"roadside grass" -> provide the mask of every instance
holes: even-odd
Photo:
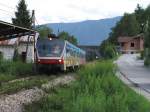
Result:
[[[18,77],[14,75],[4,74],[0,74],[0,83],[9,81],[17,78]]]
[[[35,74],[33,70],[33,64],[31,63],[24,63],[20,61],[15,61],[5,60],[1,59],[0,62],[0,85],[5,82],[6,82],[17,79],[25,77],[28,77],[32,75],[36,75]]]
[[[22,80],[18,80],[11,82],[5,82],[1,83],[0,88],[0,94],[10,94],[15,93],[21,90],[26,89],[30,89],[34,87],[41,87],[42,84],[46,83],[51,80],[54,79],[54,76],[32,76],[34,77],[30,77],[29,79]]]
[[[26,105],[25,106],[25,112],[149,112],[150,110],[150,102],[148,101],[142,96],[136,93],[120,81],[115,75],[116,71],[116,66],[111,62],[113,61],[102,61],[98,62],[90,63],[89,64],[79,70],[78,74],[77,81],[73,82],[70,86],[62,86],[58,88],[56,88],[52,91],[50,91],[48,95],[37,102],[33,102],[32,104]]]
[[[33,64],[31,63],[24,63],[20,61],[16,61],[15,63],[15,61],[5,60],[0,60],[0,73],[2,74],[11,75],[18,76],[22,77],[20,76],[33,75],[34,73],[33,68]]]

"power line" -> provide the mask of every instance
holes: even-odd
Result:
[[[39,27],[39,24],[36,18],[35,17],[35,21]]]
[[[0,11],[1,11],[6,14],[12,17],[13,16],[12,12],[7,11],[2,9],[0,9]]]
[[[14,13],[3,9],[0,9],[1,11],[11,14]]]
[[[0,4],[0,5],[14,10],[16,9],[13,7],[11,7],[5,4],[1,3]]]

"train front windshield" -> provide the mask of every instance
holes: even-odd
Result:
[[[63,51],[64,47],[64,41],[56,39],[48,40],[50,39],[39,39],[37,42],[37,47],[38,53],[40,57],[60,57]]]

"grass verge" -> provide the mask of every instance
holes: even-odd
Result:
[[[97,62],[91,63],[82,68],[78,73],[79,75],[78,80],[75,82],[70,86],[68,86],[56,88],[47,96],[43,98],[39,101],[25,106],[25,112],[149,112],[150,108],[150,102],[147,101],[144,97],[137,94],[132,90],[122,83],[115,75],[116,71],[115,67],[112,63],[111,61],[100,61],[102,62]]]
[[[48,81],[53,79],[55,77],[51,76],[35,76],[31,77],[29,79],[23,80],[18,80],[11,82],[7,82],[1,83],[0,88],[0,94],[10,94],[15,93],[23,89],[29,89],[35,87],[41,87],[41,85],[48,82]]]

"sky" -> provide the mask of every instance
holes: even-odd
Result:
[[[135,9],[138,3],[144,8],[145,8],[150,4],[150,0],[26,0],[26,4],[28,5],[28,10],[35,10],[36,22],[36,24],[55,23],[56,23],[77,22],[87,20],[95,20],[107,18],[110,18],[118,16],[122,16],[125,12],[130,13],[134,12]],[[14,12],[16,11],[16,7],[19,1],[20,0],[0,0],[0,20],[2,20],[7,22],[11,22],[11,18],[14,17]]]

